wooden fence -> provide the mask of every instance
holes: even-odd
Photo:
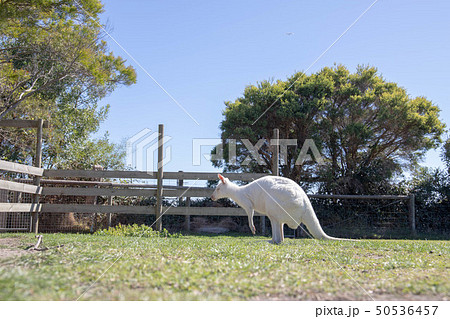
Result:
[[[39,186],[17,181],[0,180],[0,189],[25,193],[41,196],[55,195],[60,196],[103,196],[111,198],[113,196],[173,197],[178,198],[209,197],[213,193],[213,188],[189,186],[169,186],[143,183],[139,184],[98,181],[85,181],[67,180],[67,178],[80,178],[101,180],[106,179],[122,179],[157,180],[158,172],[127,171],[46,170],[0,160],[0,170],[41,177]],[[158,215],[158,211],[161,211],[160,215],[183,215],[188,216],[192,215],[223,216],[246,216],[245,210],[238,208],[214,207],[192,207],[186,206],[178,207],[148,206],[121,206],[88,204],[55,204],[34,202],[36,203],[0,203],[0,212],[30,212],[34,214],[39,213],[110,213],[133,214],[151,214]],[[177,172],[165,172],[161,180],[177,180],[179,185],[183,185],[187,181],[201,181],[217,179],[217,173]],[[265,174],[231,173],[222,174],[232,180],[248,182],[266,175]],[[57,183],[58,187],[49,187]],[[160,187],[162,192],[157,192]],[[36,231],[36,226],[32,228]]]
[[[247,216],[242,208],[218,207],[189,207],[191,197],[209,197],[213,193],[213,188],[190,186],[185,186],[187,181],[194,182],[217,179],[217,173],[179,172],[165,172],[161,180],[177,180],[177,186],[161,185],[162,193],[158,193],[158,184],[109,182],[103,181],[86,181],[68,180],[68,178],[78,178],[102,180],[107,179],[115,180],[122,179],[157,180],[157,172],[127,171],[47,170],[0,160],[0,170],[42,177],[39,186],[16,181],[0,180],[0,189],[25,193],[40,196],[54,195],[59,196],[102,196],[110,198],[114,196],[132,196],[155,197],[159,195],[163,197],[186,198],[186,206],[143,206],[136,206],[112,205],[112,200],[107,201],[106,205],[86,204],[72,204],[30,203],[0,203],[0,212],[30,212],[34,215],[38,213],[108,213],[157,215],[159,209],[161,211],[160,215],[173,215],[196,216]],[[414,196],[382,195],[316,195],[310,194],[310,198],[339,199],[379,200],[400,200],[408,202],[409,219],[411,231],[415,232]],[[223,173],[231,180],[237,180],[245,182],[250,182],[266,174],[231,173]],[[38,226],[34,225],[32,229],[37,232]],[[264,221],[260,227],[265,228]],[[36,217],[33,223],[37,223]],[[186,223],[189,225],[189,218]]]
[[[29,212],[33,215],[31,231],[38,232],[38,215],[44,213],[98,213],[143,214],[156,216],[156,229],[162,230],[162,215],[182,215],[187,216],[187,225],[191,215],[216,216],[247,216],[242,208],[216,207],[189,207],[191,197],[210,197],[214,189],[205,187],[185,186],[186,181],[194,181],[217,180],[217,173],[189,172],[163,172],[162,164],[158,166],[158,172],[133,171],[75,170],[45,170],[40,167],[40,150],[37,151],[36,167],[0,160],[0,171],[19,173],[29,177],[33,176],[34,185],[18,181],[0,180],[0,190],[20,192],[33,195],[33,203],[0,203],[0,213]],[[352,199],[377,200],[384,199],[392,199],[408,201],[409,220],[411,232],[415,234],[415,218],[414,195],[404,196],[380,195],[368,196],[354,195],[308,195],[313,198]],[[86,204],[62,204],[40,203],[40,197],[48,195],[99,196],[105,196],[109,198],[106,205]],[[137,206],[113,205],[112,196],[134,196],[157,197],[156,206]],[[222,173],[231,180],[250,182],[268,174],[230,173]],[[186,198],[186,206],[163,207],[163,197]],[[119,179],[156,180],[156,184],[148,184],[118,183]],[[162,142],[163,128],[160,124],[158,150],[158,159],[161,164],[163,148]],[[38,124],[38,131],[37,148],[41,148],[43,123],[41,120]],[[164,180],[177,180],[177,186],[164,185]],[[261,220],[261,230],[265,231],[265,219],[264,216]],[[278,171],[278,159],[274,163],[275,175]],[[71,178],[88,179],[92,181],[68,180]],[[279,130],[275,130],[273,135],[277,138]],[[60,186],[56,187],[50,187],[51,184]],[[112,182],[103,181],[106,179],[112,180]],[[0,223],[0,231],[3,227]],[[277,154],[278,150],[273,150]]]

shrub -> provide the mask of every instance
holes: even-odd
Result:
[[[170,234],[165,228],[161,232],[153,230],[152,228],[148,226],[143,224],[139,225],[135,224],[131,225],[125,225],[119,224],[119,225],[105,229],[96,231],[93,235],[108,235],[113,236],[136,237],[145,237],[149,238],[158,237],[175,237],[177,238],[183,236],[179,233]]]

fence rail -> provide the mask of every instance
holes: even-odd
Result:
[[[0,213],[3,212],[7,213],[24,212],[29,212],[34,213],[41,212],[42,210],[42,204],[30,203],[0,203]]]
[[[40,120],[19,120],[15,119],[13,120],[0,120],[0,127],[8,127],[27,128],[39,128],[40,124]],[[43,128],[47,128],[50,126],[49,125],[48,121],[42,121],[42,126]]]
[[[16,182],[3,180],[0,180],[0,189],[2,189],[8,191],[14,191],[23,193],[34,194],[41,194],[42,192],[42,188],[38,186]]]
[[[36,176],[43,176],[44,170],[44,169],[31,166],[22,164],[15,163],[3,160],[0,160],[0,170],[6,171],[31,175]]]
[[[102,178],[117,179],[157,179],[157,172],[151,171],[100,171],[78,170],[45,170],[43,174],[44,177],[55,178],[87,178],[98,179]],[[217,173],[207,172],[164,172],[162,178],[162,179],[183,180],[217,180]],[[261,177],[269,175],[268,174],[254,173],[220,173],[224,176],[232,180],[237,180],[247,182],[252,181]]]
[[[111,206],[105,205],[83,204],[20,204],[0,203],[0,212],[28,212],[51,213],[109,213],[154,215],[154,207],[148,206],[127,206],[123,205]],[[166,206],[163,210],[164,215],[185,215],[208,216],[247,216],[244,210],[240,208],[230,207],[180,207]],[[255,212],[255,216],[263,216],[260,214]]]

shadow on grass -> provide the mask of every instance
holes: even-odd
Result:
[[[210,237],[240,237],[240,238],[244,237],[248,238],[259,237],[267,237],[269,238],[271,236],[264,236],[261,234],[253,235],[249,233],[231,232],[218,233],[200,232],[195,232],[191,231],[187,232],[188,231],[182,231],[181,234],[185,236],[189,236]]]
[[[382,232],[352,233],[349,231],[342,230],[337,232],[330,231],[325,231],[328,235],[340,238],[360,239],[361,240],[367,239],[376,240],[416,240],[450,240],[450,234],[434,232],[424,232],[414,235],[409,232]],[[259,234],[253,235],[249,233],[229,232],[222,233],[192,232],[183,231],[181,234],[187,236],[212,237],[210,238],[219,237],[241,237],[249,238],[258,237],[256,238],[264,237],[271,241],[271,233],[265,235]],[[295,239],[312,239],[308,236],[304,235],[304,236],[292,238]]]

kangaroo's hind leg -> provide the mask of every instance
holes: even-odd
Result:
[[[273,219],[270,219],[271,223],[272,233],[272,237],[273,243],[278,244],[282,242],[283,242],[284,238],[283,228],[283,224]]]

